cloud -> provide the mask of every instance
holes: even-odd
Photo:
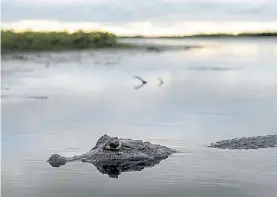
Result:
[[[277,31],[277,0],[176,0],[138,0],[136,1],[124,0],[29,0],[2,0],[2,27],[11,27],[19,29],[52,30],[60,30],[67,29],[73,31],[77,29],[85,29],[104,30],[111,31],[117,34],[126,35],[142,34],[143,35],[172,35],[202,33],[214,33],[219,32],[230,33],[268,31]]]
[[[22,20],[24,21],[12,22],[2,22],[2,28],[15,29],[19,31],[25,30],[44,31],[64,31],[62,30],[73,31],[71,32],[81,29],[85,31],[107,31],[112,32],[118,35],[134,35],[157,36],[165,36],[190,34],[209,33],[229,33],[256,32],[260,32],[277,31],[277,21],[255,22],[244,21],[236,22],[228,22],[221,21],[217,22],[209,21],[187,21],[165,22],[162,21],[158,22],[144,21],[122,22],[118,23],[84,22],[69,22],[34,20]]]
[[[253,1],[247,0],[194,0],[195,1],[187,0],[139,0],[135,1],[123,0],[31,0],[6,0],[2,2],[2,20],[6,21],[28,19],[72,21],[116,22],[127,21],[139,21],[143,20],[154,21],[165,20],[169,21],[176,20],[256,20],[277,20],[276,9],[277,11],[277,0],[257,0]]]

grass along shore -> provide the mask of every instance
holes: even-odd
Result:
[[[106,32],[90,32],[88,33],[80,31],[71,34],[66,32],[34,32],[30,31],[22,32],[7,31],[1,30],[1,52],[17,52],[40,51],[57,51],[66,50],[87,49],[110,48],[125,48],[136,47],[130,44],[124,44],[118,43],[118,39],[116,35]]]
[[[120,43],[119,40],[124,37],[119,37],[114,34],[106,32],[86,32],[80,31],[72,33],[64,32],[38,32],[30,31],[20,32],[16,32],[8,30],[1,30],[1,53],[6,54],[20,52],[27,52],[58,51],[78,50],[87,49],[131,49],[144,50],[152,52],[160,52],[170,50],[187,50],[202,47],[198,46],[185,45],[175,46],[155,44],[138,43],[134,44],[130,43]]]

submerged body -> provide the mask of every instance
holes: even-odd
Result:
[[[277,135],[266,135],[266,136],[246,137],[242,138],[238,138],[226,140],[219,141],[211,144],[207,147],[219,148],[224,149],[255,149],[264,148],[277,147]]]
[[[76,156],[70,157],[63,157],[57,154],[51,156],[48,161],[51,166],[55,167],[59,167],[66,164],[67,162],[79,160],[83,162],[87,162],[91,163],[96,166],[99,171],[105,174],[108,174],[112,176],[120,174],[120,172],[136,170],[135,171],[141,170],[145,167],[150,167],[158,164],[161,160],[165,159],[172,154],[176,152],[176,150],[163,146],[156,144],[152,144],[149,142],[144,142],[140,140],[123,139],[119,139],[116,137],[111,137],[107,135],[103,135],[97,142],[94,148],[93,148],[88,152],[84,154]]]

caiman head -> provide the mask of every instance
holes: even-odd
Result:
[[[120,139],[116,137],[111,137],[107,135],[103,135],[96,143],[95,147],[94,147],[88,152],[81,155],[70,157],[63,157],[58,154],[53,154],[48,160],[49,164],[53,167],[59,167],[66,164],[67,162],[74,161],[78,160],[83,162],[92,163],[102,174],[107,174],[111,177],[117,178],[121,172],[132,171],[139,171],[147,167],[152,167],[157,164],[162,160],[167,158],[171,154],[177,152],[170,148],[164,146],[153,144],[139,140],[124,139]]]

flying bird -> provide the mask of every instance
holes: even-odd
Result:
[[[142,78],[138,76],[134,76],[133,78],[135,78],[141,81],[143,83],[141,84],[146,84],[148,82],[142,79]]]
[[[142,82],[139,86],[135,86],[134,89],[139,89],[144,86],[144,85],[148,82],[144,80],[140,77],[136,76],[132,77],[139,80]]]

